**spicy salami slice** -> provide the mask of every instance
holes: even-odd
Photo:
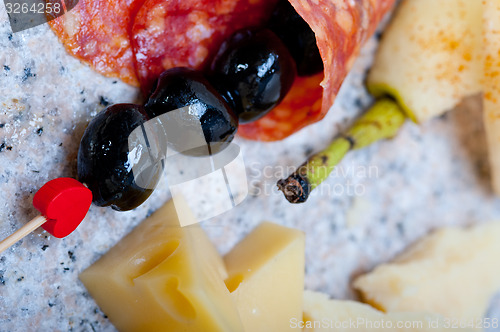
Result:
[[[135,53],[137,74],[143,91],[149,92],[152,85],[160,74],[165,70],[175,67],[188,67],[196,69],[204,69],[224,40],[241,28],[264,25],[278,0],[275,0],[147,0],[137,14],[132,30],[132,45]]]
[[[364,0],[350,1],[346,0],[326,1],[304,0],[289,0],[296,10],[310,26],[315,33],[317,42],[324,64],[324,77],[319,85],[319,76],[297,79],[287,97],[265,117],[253,123],[240,126],[239,134],[247,138],[265,141],[273,141],[282,139],[313,123],[322,119],[331,107],[342,83],[353,63],[362,45],[372,34],[381,19],[393,4],[395,0]]]
[[[130,43],[129,33],[137,11],[141,7],[145,0],[80,0],[74,8],[64,15],[50,22],[51,27],[64,45],[69,53],[89,64],[97,71],[107,76],[118,77],[130,84],[138,86],[138,82],[135,72],[134,57]]]

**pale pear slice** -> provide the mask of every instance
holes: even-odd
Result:
[[[383,35],[373,66],[367,80],[367,87],[374,96],[389,95],[394,97],[410,118],[419,123],[452,109],[465,97],[481,92],[482,64],[482,48],[481,27],[482,13],[481,0],[403,0]]]
[[[365,121],[361,117],[347,133],[336,138],[327,148],[312,156],[295,172],[285,179],[279,180],[277,185],[290,203],[304,203],[310,194],[330,173],[346,154],[352,150],[395,135],[404,122],[402,115],[420,123],[454,108],[463,98],[482,92],[483,65],[482,16],[481,0],[402,0],[394,15],[393,19],[384,32],[374,63],[367,79],[367,88],[375,97],[392,96],[398,104],[388,102],[386,97],[379,99],[365,115],[371,121]],[[357,137],[353,136],[351,132],[355,132]]]
[[[304,326],[303,332],[350,332],[354,331],[361,332],[376,332],[380,331],[389,332],[431,332],[458,331],[462,332],[471,331],[476,331],[472,328],[452,328],[451,321],[447,321],[444,317],[437,314],[419,312],[403,313],[384,313],[375,309],[368,305],[354,301],[336,300],[330,300],[326,294],[306,290],[304,293],[304,321],[296,324],[293,321],[292,324]]]
[[[354,288],[359,290],[365,302],[386,312],[402,312],[421,311],[438,313],[448,318],[465,321],[482,319],[487,309],[492,296],[500,289],[500,221],[468,229],[454,228],[446,228],[438,230],[419,241],[391,263],[380,265],[373,271],[356,279],[353,284]]]
[[[484,124],[486,131],[491,169],[492,185],[494,191],[500,195],[500,0],[489,0],[482,1],[484,9],[483,32],[485,57],[484,58],[484,95],[483,93]]]

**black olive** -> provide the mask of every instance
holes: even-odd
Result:
[[[280,0],[280,1],[273,12],[269,21],[268,26],[283,42],[287,47],[296,63],[297,69],[298,76],[309,76],[323,71],[323,62],[321,58],[319,50],[317,46],[315,35],[311,28],[295,10],[288,0]]]
[[[130,104],[116,104],[106,108],[91,121],[82,138],[78,153],[78,177],[81,182],[87,185],[93,194],[93,202],[99,206],[110,206],[116,210],[124,211],[133,209],[140,205],[150,196],[161,176],[163,165],[160,159],[163,157],[157,137],[149,137],[145,134],[144,125],[149,118],[142,106]]]
[[[239,116],[241,122],[248,122],[256,120],[265,115],[283,99],[291,87],[295,78],[296,71],[294,62],[285,46],[273,32],[267,29],[244,29],[237,32],[224,43],[212,63],[211,69],[212,73],[212,80],[217,88],[231,105]]]
[[[193,155],[203,155],[216,153],[228,146],[233,139],[238,127],[238,117],[220,94],[199,71],[181,67],[169,69],[162,73],[152,94],[145,105],[146,112],[151,119],[158,117],[165,128],[169,146],[180,147],[180,152]],[[205,142],[200,143],[197,134],[201,125]],[[193,147],[188,152],[184,147]]]

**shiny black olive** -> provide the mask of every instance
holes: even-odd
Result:
[[[152,94],[145,105],[146,112],[151,119],[156,118],[164,126],[169,145],[174,147],[177,151],[192,155],[203,155],[216,153],[228,146],[233,139],[238,127],[238,117],[221,95],[200,72],[186,68],[173,68],[162,73]],[[200,142],[199,135],[201,129],[203,133],[204,142]]]
[[[78,154],[78,177],[81,182],[87,185],[93,194],[93,202],[99,206],[110,206],[116,210],[124,211],[133,209],[140,205],[150,196],[161,176],[163,166],[160,159],[164,157],[159,146],[158,138],[145,134],[144,125],[149,118],[142,106],[130,104],[116,104],[108,107],[92,119],[85,132],[80,143]]]
[[[273,32],[267,29],[244,29],[237,32],[224,43],[212,63],[211,70],[211,79],[216,87],[231,105],[239,116],[241,122],[248,122],[256,120],[265,115],[283,99],[291,87],[295,78],[296,72],[294,62],[285,46]]]
[[[297,68],[297,74],[300,76],[309,76],[323,71],[323,64],[316,41],[315,34],[309,26],[295,10],[288,0],[280,0],[269,20],[268,27],[281,39],[288,49],[295,61]]]

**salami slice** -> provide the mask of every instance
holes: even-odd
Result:
[[[95,70],[107,76],[117,77],[130,84],[137,86],[138,82],[135,70],[134,57],[130,43],[130,30],[137,11],[141,7],[145,0],[80,0],[74,8],[63,16],[49,22],[53,30],[65,46],[68,52],[85,62],[90,64]]]
[[[81,0],[71,12],[50,22],[53,29],[72,54],[89,63],[98,71],[106,75],[119,77],[131,84],[140,83],[143,92],[148,93],[157,77],[166,69],[183,66],[199,69],[204,69],[225,39],[241,28],[264,25],[278,0]],[[395,0],[289,0],[296,10],[311,27],[315,34],[324,65],[324,74],[297,78],[290,92],[280,105],[259,121],[241,126],[238,133],[247,138],[268,141],[283,139],[306,126],[322,119],[330,108],[346,75],[351,67],[363,43],[374,31],[379,21],[393,4]]]
[[[278,0],[218,0],[214,1],[206,0],[147,0],[142,7],[136,17],[132,31],[132,45],[135,53],[137,74],[143,91],[148,92],[157,78],[164,70],[176,67],[188,67],[196,69],[204,69],[224,40],[241,28],[264,25]]]
[[[359,0],[355,1],[341,0],[320,1],[310,0],[289,0],[295,9],[311,27],[315,34],[324,65],[324,77],[319,85],[318,76],[298,79],[294,82],[292,89],[282,103],[263,118],[255,122],[241,126],[238,133],[246,138],[266,141],[273,141],[282,139],[313,123],[322,119],[331,107],[342,83],[353,63],[363,43],[371,36],[380,20],[393,4],[395,0]]]

